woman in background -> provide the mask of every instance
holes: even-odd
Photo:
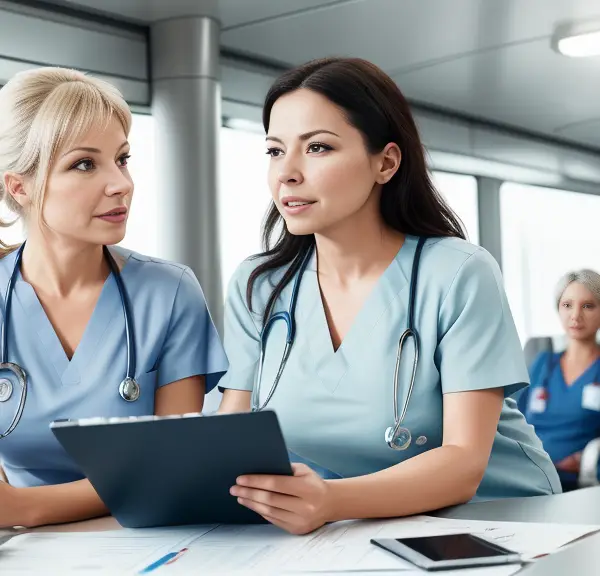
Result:
[[[588,442],[600,436],[600,347],[596,340],[600,324],[600,274],[586,269],[567,274],[557,283],[556,302],[560,319],[567,337],[566,351],[560,353],[542,352],[531,365],[531,386],[519,397],[519,406],[529,422],[533,425],[558,470],[564,491],[576,488],[580,468],[581,454]]]

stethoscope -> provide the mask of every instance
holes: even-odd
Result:
[[[21,418],[25,404],[27,393],[27,376],[22,367],[17,364],[8,361],[8,339],[10,316],[14,285],[20,268],[25,242],[17,251],[14,267],[7,287],[5,299],[5,312],[1,338],[0,359],[0,371],[9,371],[15,379],[20,391],[20,399],[18,408],[10,425],[4,433],[0,433],[0,439],[5,438],[15,429]],[[124,315],[127,347],[127,367],[126,376],[119,386],[118,390],[122,399],[128,402],[135,402],[140,396],[140,387],[135,378],[136,364],[136,353],[134,328],[130,306],[119,268],[107,247],[103,245],[103,252],[118,287]],[[8,378],[0,378],[0,403],[5,403],[12,397],[14,386],[12,380]]]
[[[312,247],[303,258],[294,282],[288,311],[281,311],[270,315],[261,331],[260,342],[260,354],[256,382],[252,392],[251,407],[253,412],[263,410],[271,399],[277,387],[288,359],[295,339],[295,312],[300,285],[302,278],[312,254]],[[411,431],[402,425],[405,418],[412,393],[416,376],[419,354],[419,335],[414,323],[417,282],[421,252],[426,241],[425,237],[420,236],[413,261],[410,283],[407,327],[399,339],[394,377],[394,425],[387,428],[384,437],[389,447],[395,450],[405,450],[410,446],[412,439]],[[280,320],[285,322],[287,330],[286,342],[279,368],[269,392],[264,402],[260,404],[260,389],[268,335],[274,324]],[[399,416],[398,392],[399,369],[404,346],[411,337],[414,341],[414,355],[411,376],[409,386],[402,410]]]

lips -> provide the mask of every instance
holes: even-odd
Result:
[[[106,212],[102,214],[98,215],[98,217],[119,216],[126,213],[127,212],[127,208],[123,206],[121,206]]]
[[[300,197],[293,196],[289,196],[281,199],[282,204],[287,207],[294,208],[314,204],[315,201]]]

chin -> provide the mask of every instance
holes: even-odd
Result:
[[[580,341],[584,342],[585,341],[595,340],[596,336],[596,332],[590,333],[581,331],[577,331],[569,330],[569,337],[573,340]]]
[[[103,234],[98,236],[95,240],[95,244],[106,245],[115,245],[119,243],[124,239],[125,235],[125,229],[121,230],[115,231],[109,234]]]
[[[298,236],[309,235],[318,232],[318,228],[312,224],[308,222],[292,222],[286,221],[286,227],[288,232],[293,235]]]

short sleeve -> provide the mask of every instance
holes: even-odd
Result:
[[[206,393],[213,389],[227,369],[228,362],[217,331],[210,316],[201,286],[191,269],[185,268],[179,282],[173,305],[165,342],[159,358],[158,367],[158,387],[163,386],[184,378],[200,375],[206,375]]]
[[[238,269],[229,283],[224,316],[224,345],[230,363],[228,371],[219,383],[219,390],[230,389],[250,391],[253,389],[260,353],[260,332],[246,301],[246,290],[248,279],[249,262],[245,262]]]
[[[466,259],[456,274],[441,305],[439,320],[439,339],[436,354],[436,362],[440,375],[443,393],[499,388],[504,388],[505,398],[528,386],[529,379],[524,355],[502,283],[499,267],[489,253],[482,249],[478,249]]]

